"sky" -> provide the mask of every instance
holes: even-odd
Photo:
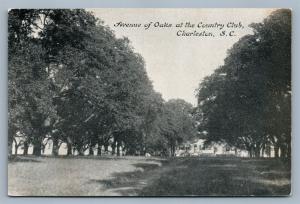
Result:
[[[141,54],[145,61],[147,73],[156,91],[160,92],[165,100],[176,98],[181,98],[196,106],[197,101],[195,95],[195,91],[201,81],[204,77],[213,73],[213,71],[223,64],[228,49],[243,36],[248,34],[252,34],[252,30],[248,25],[252,23],[258,23],[263,21],[274,9],[156,9],[130,9],[102,8],[100,9],[89,9],[108,26],[113,30],[118,38],[128,37],[135,52]],[[205,36],[177,36],[178,30],[184,30],[187,32],[204,32],[212,32],[215,37]],[[194,28],[178,28],[174,26],[177,24],[189,22],[196,24]],[[141,27],[124,27],[116,26],[119,22],[129,24],[141,24]],[[206,26],[214,26],[217,24],[224,24],[224,28],[219,27],[203,28],[204,27],[196,28],[199,23]],[[243,27],[237,28],[227,28],[227,24],[233,22],[237,25],[241,23]],[[166,23],[172,24],[172,27],[153,27],[157,21],[162,25]],[[143,27],[147,23],[152,22],[151,27],[147,30]],[[220,32],[226,30],[227,36],[219,36]],[[234,31],[234,36],[228,36],[229,31]]]

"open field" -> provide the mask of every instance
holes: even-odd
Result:
[[[277,195],[288,195],[290,192],[290,162],[273,159],[251,159],[229,158],[180,158],[168,159],[136,157],[62,157],[58,158],[44,157],[29,157],[18,157],[9,161],[8,170],[8,195],[23,196],[135,196],[157,196],[196,195],[211,196],[218,195],[222,196],[229,195],[258,195],[262,196]]]

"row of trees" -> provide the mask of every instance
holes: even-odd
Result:
[[[254,34],[243,37],[229,50],[223,66],[219,67],[213,74],[207,77],[200,83],[198,91],[198,101],[197,116],[200,123],[200,129],[206,136],[208,142],[215,142],[222,141],[239,148],[248,150],[251,156],[259,157],[261,151],[273,146],[275,151],[275,156],[290,157],[291,151],[291,14],[290,10],[278,10],[273,13],[261,23],[251,24]],[[279,148],[281,153],[279,156]]]
[[[196,135],[191,105],[182,100],[171,100],[165,103],[160,94],[154,91],[145,69],[145,64],[141,56],[134,52],[127,38],[117,39],[113,32],[91,13],[84,10],[39,9],[35,10],[14,9],[9,11],[9,46],[8,55],[9,70],[8,74],[9,104],[9,152],[14,140],[17,145],[17,137],[21,137],[24,148],[24,154],[27,154],[29,145],[33,145],[33,155],[40,155],[45,138],[53,141],[53,154],[58,156],[58,149],[62,143],[66,143],[68,148],[67,155],[72,154],[72,149],[76,149],[81,155],[88,149],[93,153],[93,148],[98,147],[98,154],[101,154],[101,147],[107,148],[110,144],[112,148],[113,154],[119,154],[120,146],[129,154],[158,153],[174,155],[176,145]]]

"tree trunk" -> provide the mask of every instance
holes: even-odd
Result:
[[[9,156],[13,155],[13,147],[12,149],[13,145],[14,137],[17,131],[15,127],[10,124],[9,123],[8,130],[8,156],[11,157]]]
[[[33,155],[37,156],[41,156],[42,144],[42,139],[37,137],[35,137],[33,141]]]
[[[253,157],[252,152],[252,148],[250,147],[246,150],[248,150],[249,156],[251,159]]]
[[[117,144],[117,156],[120,156],[120,145],[118,141]]]
[[[98,143],[97,151],[97,155],[100,156],[101,156],[102,146],[102,144],[100,143]]]
[[[37,156],[41,156],[41,149],[42,151],[41,144],[39,143],[35,143],[33,147],[33,155]]]
[[[8,145],[8,156],[9,158],[12,154],[13,156],[12,148],[12,144],[10,142]]]
[[[72,144],[68,142],[67,143],[67,154],[68,156],[72,155]]]
[[[288,145],[287,148],[287,157],[290,158],[291,158],[291,144],[290,143],[286,144]]]
[[[280,147],[281,152],[280,157],[283,158],[287,158],[287,149],[286,145],[283,145],[281,146]]]
[[[265,145],[263,145],[261,151],[261,155],[260,155],[263,159],[265,156]]]
[[[13,143],[13,139],[12,139],[11,135],[9,135],[8,144],[8,156],[11,157],[9,156],[13,155],[13,151],[12,147]]]
[[[275,158],[278,158],[279,156],[279,147],[276,145],[274,145],[274,154]]]
[[[98,137],[97,145],[98,143],[97,150],[97,156],[101,156],[102,154],[102,150],[103,140],[99,138]]]
[[[175,156],[175,145],[171,144],[170,147],[170,156],[173,157]]]
[[[51,141],[53,141],[52,150],[52,155],[54,156],[58,156],[59,152],[59,143],[58,145],[59,142],[57,138],[55,138]]]
[[[112,155],[115,155],[116,141],[114,141],[111,146],[112,148]]]
[[[18,150],[18,145],[19,144],[15,143],[15,150],[14,154],[17,155],[18,153],[17,154]]]
[[[126,149],[124,145],[122,148],[122,155],[125,156],[125,153]]]
[[[256,158],[259,158],[260,156],[260,148],[258,145],[256,148],[255,146],[254,153]]]
[[[24,144],[24,148],[23,155],[28,155],[28,151],[29,145],[27,141],[25,141]]]
[[[106,143],[104,145],[104,151],[107,155],[108,152],[108,149],[109,145],[110,144]]]
[[[175,157],[175,155],[176,145],[173,145],[173,152],[172,156]]]
[[[78,149],[78,155],[80,156],[84,156],[84,150],[83,152],[81,148],[79,151]]]
[[[94,146],[90,145],[89,150],[89,155],[94,155],[93,147]]]

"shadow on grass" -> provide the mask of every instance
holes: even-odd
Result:
[[[287,196],[290,192],[290,165],[279,160],[273,159],[259,159],[223,158],[201,158],[174,158],[162,162],[162,167],[158,168],[159,164],[139,163],[134,166],[138,169],[133,172],[126,172],[114,174],[112,179],[100,180],[95,180],[89,181],[101,184],[105,190],[112,191],[124,196],[208,196]]]
[[[119,194],[123,196],[134,196],[139,195],[140,191],[146,186],[148,181],[147,180],[150,174],[155,170],[160,167],[160,164],[156,163],[138,163],[132,165],[136,167],[136,170],[132,172],[127,172],[117,173],[113,174],[111,179],[99,180],[90,180],[89,183],[97,183],[102,185],[105,190],[113,191],[114,192]]]
[[[42,155],[38,156],[32,155],[20,155],[14,156],[16,155],[12,155],[8,157],[8,161],[11,162],[31,162],[29,161],[36,162],[44,162],[41,160],[46,159],[57,159],[74,160],[78,159],[91,160],[136,160],[146,161],[144,160],[151,162],[151,161],[156,162],[167,160],[165,158],[155,157],[146,158],[143,156],[126,156],[106,155],[56,155],[58,156],[50,155]]]
[[[39,163],[43,161],[38,160],[38,158],[31,156],[11,156],[8,158],[8,162],[10,163],[21,162],[28,162]]]
[[[252,160],[247,160],[232,158],[233,159],[213,158],[196,158],[194,159],[190,159],[174,161],[177,167],[183,165],[187,167],[185,169],[175,168],[171,168],[160,175],[159,179],[142,189],[139,194],[143,196],[287,196],[290,192],[290,171],[289,166],[279,160],[272,159]]]

